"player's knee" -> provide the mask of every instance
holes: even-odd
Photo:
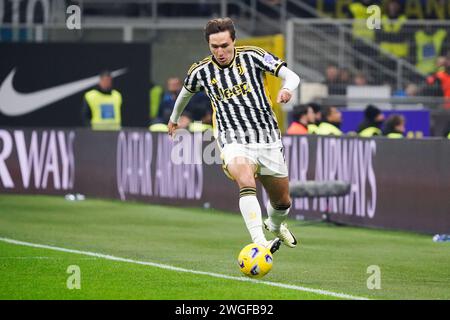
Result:
[[[239,186],[240,187],[255,187],[256,185],[255,179],[253,174],[251,173],[244,173],[246,174],[241,174],[237,177],[234,178]]]
[[[291,202],[289,197],[286,197],[288,198],[278,200],[278,201],[271,202],[272,207],[276,210],[288,210],[291,206]]]

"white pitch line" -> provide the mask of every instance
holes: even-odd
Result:
[[[24,256],[19,256],[1,257],[0,255],[0,260],[61,260],[66,258],[56,257],[37,256],[28,256],[22,257]],[[81,258],[81,260],[94,260],[98,259],[93,257],[91,258]]]
[[[368,298],[356,296],[330,291],[280,283],[267,281],[263,281],[249,278],[232,276],[216,273],[194,270],[177,267],[169,265],[162,264],[144,261],[135,260],[127,258],[118,257],[110,255],[92,252],[58,247],[21,241],[0,237],[0,241],[12,244],[45,249],[90,256],[110,260],[137,264],[142,265],[150,266],[163,269],[200,275],[204,275],[212,277],[238,281],[249,282],[283,288],[312,293],[344,299],[359,300],[368,300]]]

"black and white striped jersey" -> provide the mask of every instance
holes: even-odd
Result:
[[[281,136],[267,88],[266,71],[277,76],[280,69],[286,63],[273,55],[258,47],[246,46],[235,48],[234,57],[228,66],[220,66],[212,55],[192,65],[184,82],[184,87],[191,92],[205,91],[210,98],[213,110],[213,120],[214,134],[221,147],[228,143],[239,143],[243,144],[256,143],[271,143],[279,140]]]

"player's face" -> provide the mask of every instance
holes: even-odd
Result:
[[[209,48],[214,58],[218,61],[220,65],[226,65],[230,63],[234,57],[234,53],[235,41],[233,41],[229,32],[230,31],[225,31],[209,35]]]

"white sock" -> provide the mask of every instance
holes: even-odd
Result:
[[[246,225],[249,232],[254,243],[263,244],[267,243],[265,236],[263,232],[261,208],[256,196],[256,189],[252,188],[254,190],[248,190],[251,188],[241,188],[240,195],[239,206]]]
[[[272,231],[279,231],[281,225],[286,219],[289,212],[290,208],[280,210],[274,209],[269,200],[266,207],[269,218],[269,229]]]

